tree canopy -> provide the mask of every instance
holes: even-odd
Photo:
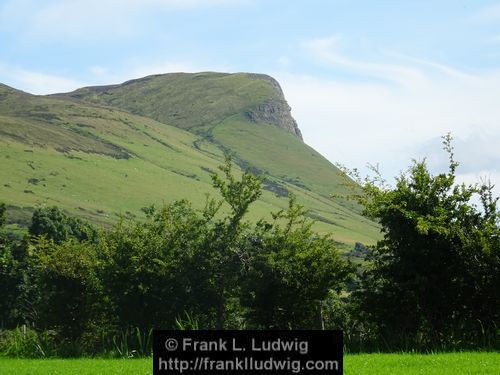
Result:
[[[425,161],[414,161],[406,173],[401,174],[397,179],[394,187],[387,185],[377,175],[374,179],[356,180],[362,186],[363,194],[357,198],[364,207],[365,215],[378,221],[381,226],[383,237],[371,250],[369,266],[362,272],[360,288],[354,294],[359,305],[358,310],[363,319],[373,323],[373,328],[379,340],[410,341],[421,345],[447,343],[474,345],[486,330],[494,336],[499,323],[500,301],[500,237],[498,199],[493,197],[493,187],[487,183],[473,185],[459,184],[456,180],[456,170],[458,164],[453,157],[452,139],[447,135],[444,139],[444,148],[449,157],[449,171],[435,175],[431,174]],[[483,207],[478,207],[473,200],[474,196],[478,197]]]

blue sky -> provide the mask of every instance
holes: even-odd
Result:
[[[456,157],[462,163],[459,173],[462,181],[473,182],[483,176],[500,186],[500,1],[433,0],[383,1],[311,0],[307,1],[251,0],[5,0],[0,2],[0,82],[37,94],[67,91],[86,85],[118,83],[150,74],[180,71],[244,71],[270,74],[279,80],[306,141],[332,161],[363,169],[366,163],[380,163],[381,171],[389,179],[407,166],[412,158],[428,157],[430,165],[437,171],[445,167],[446,159],[440,151],[440,137],[450,131],[455,137]]]

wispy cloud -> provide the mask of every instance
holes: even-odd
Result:
[[[400,61],[413,63],[418,65],[422,67],[426,67],[431,68],[439,73],[443,74],[452,78],[465,79],[474,79],[478,78],[474,76],[453,68],[449,66],[432,61],[428,60],[405,55],[397,52],[391,51],[386,51],[384,55],[394,58],[399,59]]]
[[[433,168],[446,166],[436,161],[448,160],[441,150],[440,137],[450,131],[456,139],[456,158],[462,162],[460,171],[467,182],[474,176],[489,174],[496,185],[500,187],[500,107],[497,102],[500,95],[500,69],[470,73],[439,63],[425,59],[413,58],[393,52],[381,52],[380,63],[361,61],[340,52],[339,37],[309,40],[301,45],[313,60],[332,71],[329,78],[304,75],[278,74],[293,113],[302,129],[306,142],[316,148],[329,159],[339,161],[349,166],[363,169],[367,162],[374,163],[380,162],[385,176],[394,176],[407,167],[412,158],[429,157]],[[350,75],[378,78],[375,80],[352,80],[338,77],[337,71],[340,66]],[[429,144],[433,147],[422,147]]]
[[[338,45],[342,40],[342,36],[335,35],[330,37],[311,39],[303,42],[302,47],[314,58],[318,61],[336,67],[340,67],[357,73],[366,77],[373,77],[402,84],[413,83],[417,81],[423,81],[425,78],[419,71],[406,66],[394,64],[383,64],[354,60],[342,54],[338,51]]]

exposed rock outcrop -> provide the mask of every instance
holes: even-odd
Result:
[[[250,74],[250,77],[256,79],[263,79],[271,83],[276,93],[274,97],[263,103],[262,103],[251,109],[246,111],[246,114],[249,119],[254,122],[272,124],[284,129],[302,139],[301,133],[297,123],[291,114],[291,108],[288,104],[285,98],[282,90],[278,82],[270,76],[257,74]]]

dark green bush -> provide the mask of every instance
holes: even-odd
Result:
[[[493,198],[491,185],[465,185],[456,183],[456,169],[458,165],[453,159],[451,139],[448,135],[443,142],[449,154],[450,163],[449,172],[434,175],[430,173],[425,162],[414,162],[408,171],[397,179],[394,187],[360,180],[364,193],[360,200],[364,206],[366,215],[379,221],[384,238],[371,248],[368,267],[362,273],[360,286],[354,294],[357,314],[360,321],[369,326],[373,342],[381,344],[385,350],[438,348],[475,348],[488,340],[492,346],[498,329],[500,318],[500,215],[497,205],[498,198]],[[471,201],[474,196],[478,196],[484,207],[479,208]]]

